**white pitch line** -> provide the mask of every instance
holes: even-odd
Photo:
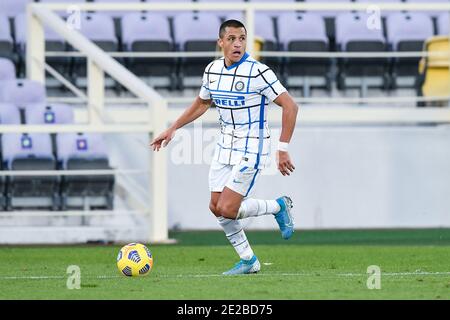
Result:
[[[367,273],[259,273],[250,276],[256,277],[293,277],[312,277],[316,276],[323,277],[354,277],[367,276]],[[450,275],[450,272],[389,272],[381,272],[381,276],[433,276]],[[62,279],[66,279],[68,276],[2,276],[0,280],[43,280]],[[174,275],[156,274],[155,277],[164,278],[205,278],[220,277],[229,278],[219,274],[182,274]],[[85,276],[81,275],[82,278],[93,279],[107,279],[122,278],[125,277],[121,275],[113,276],[115,275]]]

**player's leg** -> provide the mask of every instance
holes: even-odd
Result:
[[[220,224],[224,230],[228,239],[233,246],[240,257],[240,261],[232,268],[223,274],[228,275],[256,273],[260,270],[260,264],[256,256],[255,256],[244,231],[239,221],[235,219],[238,210],[243,197],[242,195],[226,187],[225,187],[220,195],[219,200],[216,206],[216,213],[222,215],[217,218]]]
[[[230,191],[234,191],[235,195],[231,194],[226,198],[230,200],[220,206],[222,216],[235,219],[242,219],[251,217],[255,217],[272,214],[274,217],[280,229],[283,238],[288,239],[292,236],[294,229],[293,219],[291,213],[292,206],[292,201],[289,197],[284,196],[274,200],[264,200],[249,198],[254,188],[254,186],[260,174],[260,170],[245,166],[235,166],[231,176],[226,185]],[[219,204],[223,202],[221,196],[219,200]],[[239,201],[240,205],[238,206]]]
[[[224,231],[228,239],[241,259],[239,263],[243,263],[243,267],[234,268],[224,274],[240,274],[244,273],[257,272],[260,267],[243,230],[240,222],[234,219],[229,219],[221,215],[221,207],[219,207],[219,201],[222,197],[225,185],[231,175],[232,167],[214,162],[211,165],[209,176],[209,180],[211,195],[209,208],[216,217],[219,224]],[[252,266],[244,265],[247,261],[252,261]],[[225,193],[224,201],[229,197]]]

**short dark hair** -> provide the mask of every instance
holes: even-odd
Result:
[[[219,30],[219,38],[222,38],[225,32],[225,30],[227,27],[240,28],[244,28],[244,29],[247,34],[247,31],[243,23],[237,20],[231,19],[229,20],[227,20],[222,23]]]

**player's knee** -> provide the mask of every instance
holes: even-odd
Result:
[[[216,207],[216,212],[221,216],[225,218],[231,219],[235,219],[237,214],[237,213],[232,206],[221,203],[219,203]]]
[[[209,207],[210,211],[216,216],[218,217],[221,215],[218,213],[217,206],[215,203],[210,202]]]

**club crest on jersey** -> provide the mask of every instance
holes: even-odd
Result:
[[[245,86],[243,81],[238,81],[235,85],[235,90],[237,91],[241,91],[243,90]]]

